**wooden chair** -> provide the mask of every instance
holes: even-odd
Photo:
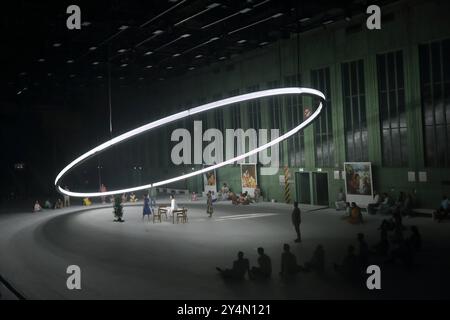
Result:
[[[182,209],[178,209],[174,211],[174,215],[175,213],[177,216],[177,222],[178,224],[181,219],[182,224],[183,223],[187,223],[188,221],[187,213],[187,209],[186,209],[183,207]]]
[[[155,222],[155,218],[157,221],[158,219],[161,224],[162,220],[162,215],[165,215],[166,220],[168,219],[167,212],[167,205],[161,205],[157,208],[159,209],[154,213],[153,218],[153,222]]]

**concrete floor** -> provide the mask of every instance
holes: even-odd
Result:
[[[142,205],[124,207],[124,223],[113,223],[112,208],[99,206],[88,208],[77,207],[40,213],[0,214],[0,274],[29,299],[379,299],[416,299],[449,298],[450,276],[450,251],[449,222],[436,224],[429,218],[405,219],[404,225],[418,225],[424,241],[423,251],[418,254],[416,265],[412,271],[404,271],[401,265],[381,265],[383,289],[375,292],[349,284],[333,271],[332,264],[341,261],[348,244],[356,244],[356,233],[364,232],[371,246],[379,240],[377,229],[383,217],[367,216],[364,225],[351,225],[341,219],[342,213],[331,209],[314,210],[312,206],[302,206],[302,220],[303,241],[300,245],[292,241],[295,237],[290,220],[291,206],[283,204],[261,203],[249,206],[233,206],[228,203],[216,203],[213,217],[208,219],[204,202],[186,203],[190,223],[173,225],[170,220],[159,224],[141,220]],[[257,258],[256,249],[261,245],[272,259],[274,275],[268,283],[260,283],[248,280],[240,284],[225,284],[215,271],[216,266],[229,267],[236,256],[238,250],[242,250],[254,266]],[[289,243],[300,264],[308,261],[315,247],[320,243],[325,247],[327,269],[325,276],[320,277],[313,273],[299,274],[294,283],[284,283],[278,277],[282,244]],[[68,265],[78,265],[81,269],[81,290],[69,291],[66,286]]]

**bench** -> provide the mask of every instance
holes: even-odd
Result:
[[[422,216],[433,217],[433,215],[436,210],[432,209],[420,208],[413,208],[412,211],[413,214],[418,216]]]

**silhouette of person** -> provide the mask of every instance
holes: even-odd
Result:
[[[364,234],[362,233],[358,233],[357,237],[359,245],[359,252],[358,257],[360,261],[360,263],[362,267],[366,267],[368,265],[369,255],[369,248],[367,243],[365,240]]]
[[[421,249],[422,245],[422,240],[417,226],[412,226],[411,229],[412,234],[411,235],[408,239],[411,245],[414,250],[418,251]]]
[[[217,267],[216,268],[220,273],[223,278],[227,280],[242,280],[245,278],[245,274],[250,272],[249,260],[246,258],[244,258],[244,254],[241,250],[238,253],[238,259],[233,262],[233,266],[232,269],[228,269],[222,270],[221,268]]]
[[[271,277],[272,270],[272,266],[270,257],[264,253],[264,249],[260,246],[257,250],[257,251],[259,255],[258,260],[258,267],[253,266],[250,273],[251,277],[251,278],[258,279],[267,279]]]
[[[290,247],[288,244],[284,244],[283,247],[283,252],[281,256],[281,270],[280,275],[283,277],[287,277],[292,276],[298,273],[299,272],[304,270],[303,267],[302,267],[297,264],[297,260],[295,255],[290,252]]]
[[[345,277],[349,279],[355,279],[359,274],[360,269],[359,268],[359,262],[358,257],[354,254],[355,249],[353,245],[349,245],[347,250],[347,254],[344,258],[343,263],[339,265],[335,263],[334,266],[335,271],[341,274]]]
[[[378,229],[382,230],[380,232],[380,242],[374,246],[374,250],[376,254],[383,256],[385,256],[388,254],[390,245],[389,243],[388,236],[388,228],[386,224],[382,224],[382,226]]]
[[[301,225],[301,212],[299,208],[298,207],[298,201],[294,202],[294,209],[292,213],[292,222],[294,226],[297,236],[297,237],[295,240],[295,242],[301,242],[300,223]]]
[[[325,253],[322,245],[320,244],[319,244],[314,251],[310,261],[305,263],[305,270],[308,271],[314,270],[318,273],[323,273],[325,269]]]
[[[143,221],[146,214],[149,221],[150,219],[150,215],[151,215],[153,210],[152,210],[150,202],[150,198],[149,198],[148,194],[146,194],[144,199],[143,214]]]

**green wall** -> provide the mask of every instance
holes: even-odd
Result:
[[[436,207],[443,192],[450,194],[450,187],[443,184],[442,180],[450,180],[450,168],[425,168],[422,122],[418,45],[450,37],[450,19],[446,16],[450,9],[449,1],[402,1],[397,4],[382,9],[383,21],[381,30],[368,31],[365,27],[365,16],[354,17],[351,22],[343,21],[299,35],[292,35],[291,39],[283,40],[238,56],[188,73],[182,77],[154,85],[151,90],[152,98],[171,112],[178,110],[189,101],[197,101],[202,98],[212,101],[214,95],[221,94],[226,97],[231,90],[240,89],[242,93],[248,86],[259,84],[260,89],[266,89],[268,81],[281,80],[300,71],[303,86],[310,86],[310,70],[329,67],[331,79],[333,137],[335,147],[334,168],[319,168],[328,174],[330,205],[334,202],[337,192],[344,184],[343,179],[335,180],[333,173],[336,169],[342,171],[345,158],[344,121],[340,63],[360,59],[364,60],[368,133],[369,160],[373,166],[375,190],[391,192],[395,196],[399,190],[413,192],[421,207]],[[402,50],[404,63],[406,104],[408,133],[408,166],[401,168],[382,167],[382,162],[377,83],[376,54]],[[260,176],[259,180],[262,190],[269,197],[283,202],[283,191],[278,182],[278,176],[281,172],[287,158],[285,153],[281,160],[279,173],[273,176]],[[305,143],[306,161],[304,171],[313,172],[317,171],[315,164],[313,126],[305,129]],[[220,184],[226,181],[235,190],[240,191],[239,166],[230,166],[218,170],[218,179]],[[409,171],[427,171],[428,183],[408,182],[407,175]],[[268,127],[269,120],[267,99],[261,101],[262,127]],[[358,24],[362,25],[360,31],[350,33],[345,29]],[[247,121],[244,104],[241,108],[241,120],[244,127]],[[229,114],[225,113],[225,128],[231,128]],[[291,186],[294,199],[296,192],[294,182]],[[301,168],[290,168],[292,175]],[[170,145],[166,145],[166,155],[170,154]],[[187,181],[188,187],[193,188],[194,182]],[[288,153],[286,141],[283,148]],[[171,94],[175,89],[178,94]]]

